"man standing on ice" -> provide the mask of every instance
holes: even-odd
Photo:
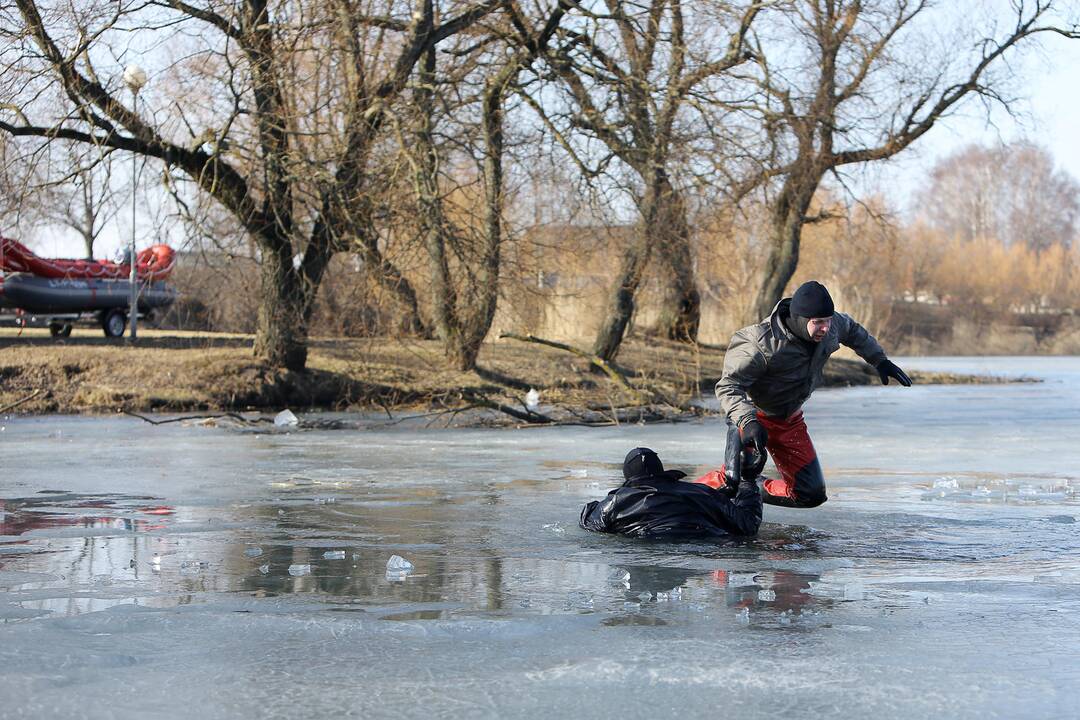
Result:
[[[847,314],[834,312],[833,300],[825,287],[814,280],[802,284],[791,298],[782,299],[767,319],[737,331],[731,339],[725,358],[723,375],[714,389],[729,423],[725,457],[732,457],[733,444],[740,449],[751,445],[763,468],[766,448],[782,477],[763,481],[763,501],[768,504],[804,508],[815,507],[827,501],[823,474],[803,418],[802,407],[822,380],[825,362],[843,343],[876,369],[884,385],[892,378],[907,388],[912,383],[908,376],[890,360],[875,338]],[[706,484],[717,484],[716,478]]]

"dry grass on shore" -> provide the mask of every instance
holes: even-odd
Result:
[[[484,345],[477,372],[460,373],[446,369],[438,342],[383,338],[318,338],[311,343],[307,373],[296,373],[267,367],[253,357],[249,335],[143,330],[134,348],[122,340],[107,340],[96,330],[77,328],[68,339],[52,339],[46,330],[28,329],[22,332],[0,328],[0,408],[19,413],[106,413],[120,410],[168,412],[301,409],[367,410],[416,408],[434,410],[475,405],[478,399],[524,409],[524,395],[531,386],[541,391],[544,402],[584,412],[641,404],[641,398],[589,370],[587,361],[556,349],[508,340]],[[634,385],[673,406],[683,406],[702,389],[707,390],[721,375],[724,349],[706,346],[691,348],[674,343],[634,338],[626,343],[619,357],[620,366]],[[860,362],[836,359],[829,363],[828,385],[855,385],[878,381],[870,368]],[[955,382],[963,378],[916,376],[922,382]]]

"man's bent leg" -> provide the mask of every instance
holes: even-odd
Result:
[[[758,418],[768,434],[767,448],[781,474],[781,479],[765,479],[763,489],[763,503],[789,507],[808,508],[819,506],[827,500],[824,477],[800,410],[788,418],[780,419],[770,418],[759,413]]]

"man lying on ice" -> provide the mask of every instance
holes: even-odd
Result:
[[[713,539],[755,535],[762,521],[762,498],[756,480],[765,462],[765,457],[756,453],[745,460],[737,444],[732,444],[728,450],[723,473],[713,471],[694,482],[684,482],[685,472],[665,471],[657,454],[649,448],[635,448],[626,456],[623,466],[624,483],[609,493],[603,500],[590,502],[582,510],[580,523],[585,529],[640,538],[678,540]]]

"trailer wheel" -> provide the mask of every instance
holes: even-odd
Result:
[[[121,310],[117,309],[112,309],[103,315],[101,323],[104,333],[106,337],[115,338],[122,337],[126,328],[127,320],[125,313]]]
[[[69,337],[72,331],[72,325],[69,323],[50,323],[49,326],[50,336],[55,337],[64,338]]]

